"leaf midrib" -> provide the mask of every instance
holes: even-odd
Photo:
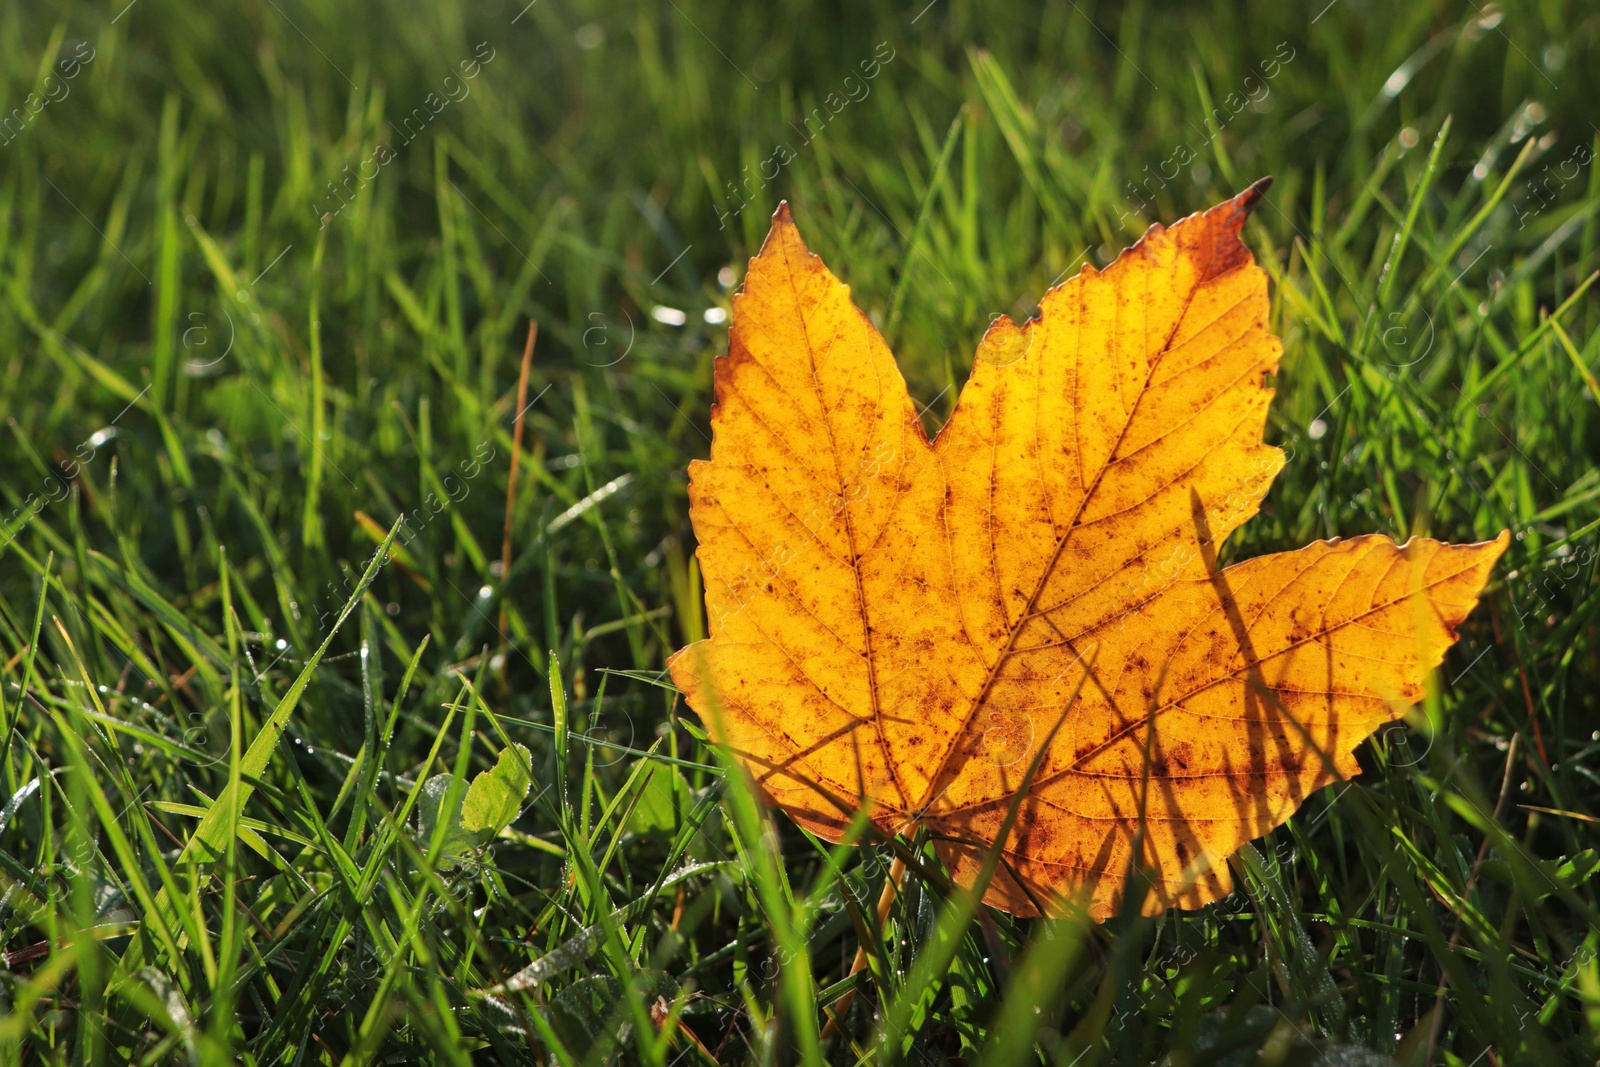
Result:
[[[1113,462],[1150,388],[1151,379],[1162,360],[1172,349],[1173,342],[1187,315],[1196,295],[1202,288],[1229,274],[1232,270],[1198,280],[1187,294],[1171,330],[1147,369],[1146,376],[1115,440],[1093,481],[1085,490],[1077,505],[1064,533],[1058,540],[1050,557],[1016,622],[1010,625],[1006,643],[987,672],[983,686],[971,703],[958,730],[953,733],[949,746],[936,771],[929,779],[927,794],[922,800],[943,794],[939,787],[948,774],[952,779],[960,775],[960,767],[950,768],[951,761],[969,735],[974,721],[997,680],[1001,670],[1015,652],[1015,643],[1035,612],[1038,601],[1059,563],[1066,546],[1071,540],[1090,501],[1094,498]],[[1079,291],[1080,307],[1073,357],[1075,369],[1082,366],[1082,324],[1085,319],[1085,288],[1080,282]],[[1079,374],[1075,371],[1073,378],[1074,430],[1078,428],[1077,416],[1082,412],[1076,403]],[[1128,255],[1143,245],[1143,238],[1123,254]],[[1042,442],[1038,440],[1038,425],[1035,421],[1035,445],[1042,449]],[[1113,339],[1117,336],[1116,325],[1117,319],[1114,315],[1112,334]],[[1065,645],[1076,655],[1077,651],[1069,640]],[[1121,303],[1115,305],[1116,315],[1120,317]],[[1081,464],[1082,451],[1080,446],[1078,454]],[[997,560],[992,562],[998,570]]]

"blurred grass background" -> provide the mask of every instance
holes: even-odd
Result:
[[[1584,2],[1000,3],[421,2],[58,2],[0,9],[0,730],[0,1063],[1356,1063],[1593,1063],[1600,1033],[1596,871],[1600,329],[1595,293],[1600,12]],[[1246,237],[1273,278],[1274,326],[1286,345],[1269,437],[1292,454],[1260,516],[1229,543],[1235,558],[1356,532],[1516,539],[1424,706],[1361,750],[1366,774],[1237,856],[1237,894],[1200,912],[1086,927],[963,913],[922,840],[829,851],[726,781],[661,673],[663,657],[704,631],[683,468],[707,450],[711,359],[725,349],[728,302],[779,198],[893,344],[932,431],[950,412],[978,337],[995,314],[1028,315],[1048,285],[1266,174],[1278,180]],[[454,836],[450,804],[504,752],[532,757],[527,809],[495,838]],[[886,914],[875,908],[893,854],[916,860]],[[518,373],[529,320],[540,328],[524,391]],[[246,752],[265,724],[283,743]],[[393,561],[368,567],[392,530]]]

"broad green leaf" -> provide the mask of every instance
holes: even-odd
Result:
[[[476,776],[467,792],[461,812],[461,824],[465,830],[479,835],[480,842],[486,843],[517,818],[530,785],[531,756],[524,746],[518,744],[501,751],[495,767]]]

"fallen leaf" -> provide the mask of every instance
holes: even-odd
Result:
[[[1226,856],[1286,820],[1314,790],[1360,772],[1352,749],[1419,699],[1508,540],[1461,546],[1417,537],[1400,546],[1380,535],[1328,541],[1218,569],[1215,555],[1226,536],[1253,516],[1285,457],[1261,440],[1282,344],[1270,331],[1266,277],[1239,238],[1245,219],[1267,189],[1265,181],[1213,209],[1148,233],[1102,272],[1091,267],[1043,296],[1038,320],[990,326],[951,419],[930,443],[889,348],[837,279],[806,248],[784,205],[734,304],[729,355],[716,361],[711,459],[690,465],[690,499],[711,634],[670,659],[672,676],[715,740],[727,743],[770,801],[817,835],[837,841],[862,802],[884,834],[927,828],[958,883],[972,884],[1019,788],[1028,785],[985,902],[1017,914],[1034,914],[1058,895],[1077,898],[1099,919],[1117,909],[1135,846],[1156,880],[1142,910],[1199,906],[1231,892]]]

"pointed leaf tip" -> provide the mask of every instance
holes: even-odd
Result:
[[[1273,176],[1267,175],[1257,180],[1234,198],[1235,209],[1242,217],[1247,217],[1261,201],[1274,182]]]

